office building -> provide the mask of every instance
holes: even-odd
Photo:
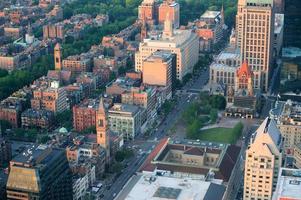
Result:
[[[260,200],[270,200],[274,191],[276,187],[278,174],[280,170],[282,162],[282,154],[281,149],[282,141],[281,134],[279,130],[276,125],[275,121],[269,118],[266,118],[254,134],[248,147],[246,151],[245,169],[244,176],[244,189],[243,200],[254,200],[252,199]]]
[[[269,85],[270,73],[272,69],[272,61],[274,41],[274,15],[273,0],[238,0],[238,10],[236,18],[236,34],[237,46],[241,51],[241,61],[247,60],[254,74],[254,87],[260,89],[267,93]]]
[[[297,169],[281,168],[279,173],[276,190],[274,192],[272,200],[301,200],[301,169]]]
[[[198,39],[197,35],[190,30],[174,30],[170,20],[165,20],[164,29],[162,35],[158,35],[157,37],[150,39],[144,39],[144,41],[140,43],[139,50],[135,55],[135,70],[143,72],[143,64],[144,60],[148,58],[153,53],[159,50],[166,50],[176,55],[176,78],[180,80],[187,74],[192,72],[194,65],[198,62],[199,56],[198,49],[199,51],[199,46]]]
[[[180,140],[174,141],[168,138],[163,138],[149,155],[139,171],[145,174],[152,175],[156,174],[160,176],[164,176],[172,178],[191,179],[202,181],[218,183],[225,188],[223,199],[227,200],[235,198],[237,190],[240,186],[240,179],[243,173],[241,169],[240,162],[238,161],[240,153],[240,147],[233,145],[203,141],[185,140]],[[207,200],[216,199],[212,197]]]
[[[50,200],[54,199],[59,200],[73,200],[72,192],[72,188],[71,171],[70,171],[65,151],[45,145],[33,145],[28,148],[22,153],[18,154],[10,163],[10,170],[7,185],[7,198],[13,200],[32,200],[37,199]]]
[[[119,104],[115,103],[113,107],[111,107],[108,111],[108,116],[109,120],[110,130],[118,134],[119,135],[123,135],[124,140],[134,140],[135,137],[140,133],[141,129],[141,118],[140,109],[138,106],[126,104]]]

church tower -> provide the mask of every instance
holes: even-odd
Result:
[[[110,159],[110,147],[109,130],[109,126],[107,116],[107,114],[104,106],[103,99],[101,98],[99,103],[99,107],[97,111],[96,118],[96,126],[97,140],[97,144],[98,144],[103,147],[106,151],[106,159],[108,163]]]
[[[54,51],[54,58],[55,66],[55,70],[61,70],[62,68],[62,48],[60,44],[58,42],[55,46]]]

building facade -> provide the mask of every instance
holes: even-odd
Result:
[[[247,60],[254,74],[254,87],[262,90],[266,93],[268,91],[270,74],[271,70],[273,52],[274,40],[274,15],[273,0],[263,0],[259,1],[249,0],[238,0],[238,10],[236,18],[236,33],[237,45],[241,51],[241,56],[242,61]]]
[[[274,120],[267,118],[264,121],[256,131],[254,138],[251,139],[251,142],[246,151],[245,171],[244,176],[244,190],[243,199],[246,200],[258,199],[267,200],[271,200],[274,189],[275,190],[277,182],[277,178],[282,162],[282,158],[281,147],[282,143],[281,134]]]
[[[174,31],[172,26],[171,21],[167,20],[165,22],[164,30],[162,36],[158,36],[157,38],[151,39],[146,39],[140,43],[139,50],[135,55],[135,70],[143,72],[143,63],[145,59],[149,57],[153,53],[159,50],[166,50],[176,55],[176,78],[180,80],[187,74],[192,72],[194,65],[198,62],[199,56],[198,52],[199,50],[199,46],[198,39],[197,35],[190,30],[176,30]]]
[[[71,171],[69,167],[65,152],[64,150],[50,147],[46,145],[33,145],[15,157],[10,163],[10,170],[7,185],[7,198],[16,200],[25,199],[31,200],[36,199],[42,199],[49,200],[53,199],[62,200],[73,200],[72,189]]]
[[[131,105],[125,104],[113,104],[115,105],[111,108],[110,108],[108,112],[108,116],[110,128],[111,131],[115,132],[119,135],[123,135],[124,140],[134,140],[135,137],[140,133],[141,129],[141,119],[140,110],[138,106]]]

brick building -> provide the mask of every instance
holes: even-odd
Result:
[[[75,130],[78,131],[82,131],[88,128],[92,127],[96,125],[96,114],[98,107],[99,101],[98,101],[94,99],[85,99],[85,100],[80,103],[80,104],[73,106],[73,125]]]
[[[64,26],[60,24],[51,24],[43,26],[43,38],[46,39],[57,39],[55,38],[62,39],[63,41],[64,37]]]
[[[44,110],[43,109],[37,110],[32,109],[28,109],[21,114],[21,119],[22,127],[25,128],[34,128],[47,129],[51,129],[54,124],[54,115],[52,111]]]

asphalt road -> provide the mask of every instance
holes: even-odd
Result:
[[[166,117],[163,121],[157,128],[147,141],[145,140],[139,145],[137,145],[139,150],[135,156],[130,160],[129,165],[125,168],[121,174],[112,184],[109,189],[110,190],[105,190],[104,197],[101,199],[109,200],[113,200],[123,188],[127,182],[139,168],[145,160],[148,155],[153,148],[157,141],[161,139],[166,136],[168,130],[170,130],[181,116],[186,107],[191,103],[197,99],[198,95],[199,94],[186,92],[188,90],[192,89],[199,90],[207,83],[209,76],[209,70],[207,69],[206,71],[202,71],[197,75],[194,76],[194,78],[183,86],[182,90],[184,90],[178,97],[177,103],[174,108]],[[139,140],[139,136],[137,139]]]

